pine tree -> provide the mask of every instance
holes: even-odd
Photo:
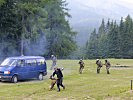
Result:
[[[0,6],[4,4],[5,2],[5,0],[0,0]]]
[[[86,51],[87,58],[91,59],[94,58],[98,58],[99,57],[98,52],[99,48],[98,50],[98,35],[96,33],[96,29],[94,29],[94,30],[91,34],[89,40],[86,45],[87,53]]]
[[[108,35],[109,41],[109,57],[111,57],[115,58],[119,57],[119,51],[120,53],[119,46],[119,35],[118,26],[115,20],[114,24],[112,21],[110,32]]]
[[[132,37],[133,35],[133,22],[130,16],[129,14],[125,19],[124,26],[124,33],[122,35],[122,42],[123,40],[122,49],[123,54],[122,54],[124,58],[130,58],[131,55],[133,50],[133,41],[132,43],[133,39]]]
[[[106,25],[105,24],[103,19],[102,22],[102,23],[99,28],[98,33],[96,38],[94,35],[95,31],[92,32],[90,38],[91,38],[87,43],[87,55],[89,54],[90,56],[88,57],[94,58],[96,57],[94,51],[97,51],[97,58],[133,58],[133,21],[129,14],[125,19],[125,21],[124,22],[122,17],[119,24],[117,24],[116,20],[115,22],[113,21],[110,23],[109,19]],[[95,44],[97,48],[94,49]]]
[[[77,33],[73,32],[69,25],[69,23],[66,19],[66,17],[69,17],[69,15],[66,8],[65,9],[66,3],[66,2],[61,0],[57,0],[55,1],[51,0],[50,2],[49,0],[49,4],[47,4],[45,8],[48,13],[48,18],[46,24],[47,22],[46,27],[47,31],[46,32],[46,37],[48,42],[47,51],[48,56],[52,55],[52,54],[56,55],[60,58],[63,58],[68,56],[71,52],[75,50],[76,46],[76,45],[73,39],[76,34]]]
[[[35,51],[40,51],[36,49],[38,42],[39,40],[40,42],[40,36],[44,37],[44,34],[42,35],[43,32],[40,32],[45,28],[44,24],[45,25],[46,16],[46,12],[43,5],[42,4],[46,3],[46,0],[37,0],[39,1],[33,0],[19,0],[21,1],[17,1],[17,9],[16,11],[18,15],[21,27],[20,26],[21,30],[21,54],[23,54],[23,51],[25,55],[37,55],[39,54]],[[40,44],[39,46],[38,44],[38,49],[40,49]],[[42,45],[41,45],[42,48],[44,46]]]
[[[101,24],[99,29],[98,32],[98,50],[99,58],[103,58],[107,57],[107,34],[106,33],[107,29],[105,29],[110,26],[107,26],[106,28],[105,24],[104,19],[102,20],[102,24]],[[108,22],[108,24],[109,24],[109,23]]]
[[[123,44],[123,40],[124,30],[124,24],[123,17],[121,17],[119,28],[119,42],[120,50],[119,57],[122,58],[123,56],[123,52],[122,50],[123,46],[122,48]]]
[[[17,34],[21,31],[19,31],[19,27],[18,23],[20,22],[17,22],[17,17],[14,11],[14,9],[16,6],[14,2],[14,0],[5,0],[5,1],[0,7],[0,17],[1,15],[0,20],[0,42],[1,50],[0,48],[1,57],[6,57],[10,55],[10,56],[13,55],[18,55],[18,53],[16,49],[18,49],[17,45],[20,43],[16,42],[19,40],[19,34]]]
[[[46,14],[44,9],[44,5],[41,5],[47,2],[44,0],[38,0],[40,1],[32,0],[5,0],[5,2],[0,7],[0,27],[1,46],[1,54],[3,54],[5,56],[20,55],[21,37],[23,37],[25,44],[27,43],[28,41],[28,45],[27,46],[25,45],[25,49],[24,47],[25,52],[27,52],[27,48],[28,48],[32,48],[28,46],[30,45],[37,42],[37,37],[41,36],[39,34],[39,30],[45,29],[44,28],[44,22],[46,19]],[[32,49],[32,51],[36,48]],[[30,50],[31,53],[31,49]]]

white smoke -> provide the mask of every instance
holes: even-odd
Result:
[[[25,55],[32,56],[30,55],[35,56],[40,55],[44,55],[45,52],[46,54],[46,46],[47,44],[46,37],[44,32],[40,31],[39,33],[40,33],[36,40],[37,41],[32,41],[28,40],[28,39],[24,41],[24,55]]]

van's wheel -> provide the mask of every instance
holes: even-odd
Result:
[[[43,80],[43,74],[41,73],[39,73],[38,79],[41,80]]]
[[[17,83],[18,81],[18,77],[15,75],[13,76],[11,81],[13,82],[11,83]]]

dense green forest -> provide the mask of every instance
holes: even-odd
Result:
[[[76,44],[74,40],[76,33],[77,32],[72,31],[71,27],[69,25],[68,18],[71,17],[68,12],[68,9],[66,8],[67,4],[65,0],[0,0],[0,51],[0,57],[4,58],[10,56],[18,56],[22,54],[27,55],[38,55],[49,56],[53,54],[58,56],[58,58],[63,58],[67,57],[70,53],[76,49]]]
[[[68,19],[71,17],[68,12],[67,3],[65,0],[0,0],[0,54],[0,58],[3,58],[11,56],[20,56],[21,54],[28,55],[41,55],[47,57],[51,57],[49,56],[53,54],[55,55],[59,58],[87,58],[91,59],[96,58],[133,58],[133,19],[132,19],[129,14],[125,19],[121,18],[120,22],[112,21],[108,20],[107,24],[103,19],[99,29],[94,29],[94,30],[90,35],[89,39],[86,44],[86,46],[82,48],[82,47],[77,48],[77,46],[75,40],[76,32],[74,32],[70,26]]]
[[[105,23],[104,19],[103,19],[101,24],[98,30],[94,29],[94,30],[91,34],[87,43],[86,44],[86,57],[90,59],[93,58],[133,58],[133,19],[132,19],[129,14],[125,19],[123,18],[121,18],[120,22],[112,21],[108,20],[108,21],[109,22]]]

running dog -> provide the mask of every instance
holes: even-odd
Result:
[[[56,84],[57,79],[52,77],[52,74],[49,79],[51,79],[51,85],[49,90],[52,90],[53,89],[55,84]]]

